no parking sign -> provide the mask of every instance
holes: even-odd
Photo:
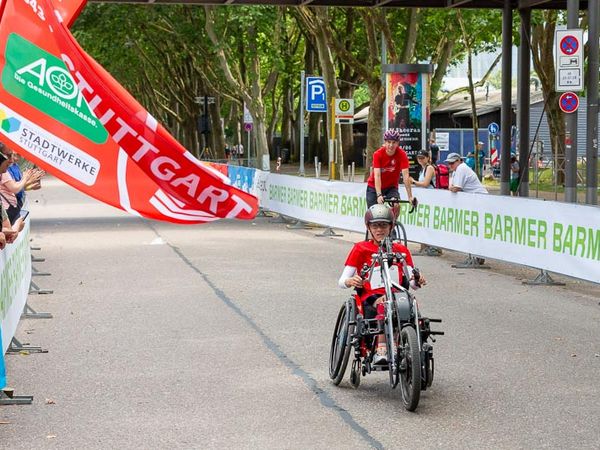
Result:
[[[559,106],[561,110],[565,113],[572,113],[578,110],[579,103],[579,99],[576,93],[570,92],[565,92],[560,96],[559,101]]]

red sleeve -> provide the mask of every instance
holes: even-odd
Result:
[[[399,157],[399,166],[401,170],[406,169],[408,169],[410,165],[408,157],[405,151],[401,149],[400,148]]]
[[[377,151],[373,154],[373,168],[380,168],[382,167],[381,162],[381,152]]]
[[[359,270],[360,258],[360,252],[358,246],[358,244],[355,244],[348,255],[345,264],[345,266],[355,267],[358,271]]]

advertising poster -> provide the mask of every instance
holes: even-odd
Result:
[[[416,153],[421,149],[427,148],[427,137],[429,133],[429,74],[416,72],[405,73],[393,72],[386,75],[386,102],[388,123],[386,124],[388,129],[397,129],[400,134],[400,147],[406,151],[411,164],[410,173],[413,178],[418,178],[420,167],[416,159]]]

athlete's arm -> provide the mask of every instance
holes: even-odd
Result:
[[[360,288],[363,284],[362,278],[358,275],[355,267],[346,265],[338,282],[339,287],[344,288],[356,287]]]

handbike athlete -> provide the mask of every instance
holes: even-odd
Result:
[[[377,204],[370,207],[365,214],[365,224],[371,236],[369,240],[356,243],[351,250],[346,260],[344,269],[338,283],[341,288],[355,288],[362,303],[365,319],[373,319],[382,313],[383,303],[385,299],[385,291],[383,286],[376,282],[381,277],[376,274],[370,274],[374,284],[373,287],[368,279],[363,279],[360,272],[365,265],[371,266],[373,254],[378,252],[380,245],[385,238],[390,235],[395,219],[392,209],[386,205]],[[404,253],[410,280],[400,279],[404,272],[400,266],[401,263],[395,263],[396,270],[390,270],[394,282],[417,289],[426,284],[426,278],[415,270],[411,254],[407,247],[394,241],[392,251],[399,253]],[[387,353],[385,335],[378,335],[377,350],[373,360],[373,364],[387,364]],[[373,268],[374,272],[381,270],[377,266]]]

